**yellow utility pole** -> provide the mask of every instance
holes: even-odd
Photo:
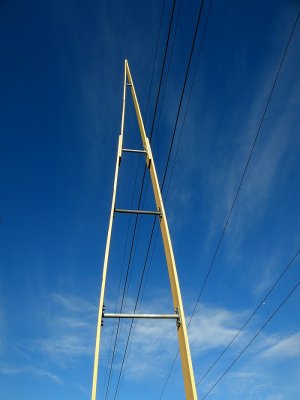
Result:
[[[102,322],[103,318],[139,318],[176,319],[177,330],[184,383],[185,391],[187,400],[197,400],[197,394],[191,357],[186,324],[179,283],[171,240],[165,211],[161,192],[158,180],[149,140],[146,134],[144,125],[135,90],[127,59],[125,62],[122,118],[121,127],[121,132],[119,136],[118,148],[115,172],[112,202],[104,260],[101,290],[100,297],[96,340],[92,392],[91,400],[96,400],[96,395],[100,341]],[[104,298],[107,270],[112,228],[113,217],[116,212],[147,214],[157,215],[160,220],[160,226],[166,258],[175,314],[105,314],[103,311]],[[132,152],[145,152],[146,164],[149,171],[153,188],[156,206],[156,211],[129,210],[115,209],[115,203],[119,168],[123,151]],[[130,87],[142,141],[143,147],[142,151],[123,149],[122,145],[123,141],[124,123],[126,96],[126,86]]]

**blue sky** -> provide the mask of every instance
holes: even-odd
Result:
[[[0,394],[3,399],[86,399],[90,397],[98,300],[112,189],[118,135],[120,130],[124,58],[128,59],[147,129],[150,133],[172,2],[166,0],[154,76],[146,118],[147,102],[162,5],[159,1],[45,1],[17,1],[1,1],[0,24],[1,61],[0,66],[0,182]],[[233,1],[213,0],[199,62],[195,70],[200,43],[197,39],[183,106],[185,110],[194,70],[196,74],[184,124],[181,112],[163,194],[170,227],[187,319],[192,312],[221,234],[270,93],[280,61],[299,10],[299,4],[296,0]],[[189,334],[196,381],[200,379],[260,303],[300,246],[300,179],[300,140],[299,135],[300,109],[300,26],[298,22],[284,61],[242,186],[219,251],[189,329]],[[296,290],[252,344],[207,397],[212,399],[279,400],[300,398],[300,326],[299,311],[300,289]],[[165,321],[158,323],[137,322],[117,399],[158,399],[177,350],[177,338],[174,324]],[[160,96],[152,143],[158,175],[162,180],[200,2],[192,0],[175,6],[175,23],[179,14],[171,59],[167,57],[168,79],[163,78],[164,100]],[[299,281],[300,255],[233,344],[197,387],[200,400],[207,392]],[[120,277],[123,286],[134,220],[119,214],[114,221],[105,308],[115,311]],[[147,312],[172,312],[170,292],[160,235],[153,246],[140,310]],[[117,199],[117,207],[126,208],[137,205],[143,170],[141,158],[134,188],[138,156],[124,155],[121,166]],[[125,309],[132,312],[149,239],[152,219],[144,216],[139,225]],[[115,329],[111,321],[104,325],[97,398],[104,399],[106,372],[110,365],[110,341]],[[140,147],[140,140],[132,104],[128,95],[125,126],[125,147]],[[113,400],[129,326],[122,322],[108,398]],[[178,359],[162,398],[185,399],[180,364]],[[145,209],[153,209],[153,198],[149,185],[143,196]],[[203,17],[207,17],[209,2],[204,1]],[[205,23],[203,18],[200,27],[200,37]]]

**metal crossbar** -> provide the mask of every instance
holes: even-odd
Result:
[[[119,209],[115,208],[114,211],[114,212],[119,213],[139,214],[150,215],[156,215],[160,216],[162,214],[158,211],[155,211],[139,210],[120,209]]]
[[[146,151],[144,150],[135,149],[131,149],[123,148],[122,150],[123,152],[138,153],[142,153],[146,154]]]
[[[103,313],[103,318],[114,318],[135,319],[173,319],[177,320],[179,318],[178,314],[138,314],[132,313],[134,314],[107,313]]]

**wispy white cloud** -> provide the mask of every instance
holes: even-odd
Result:
[[[266,375],[262,371],[258,371],[251,367],[247,368],[247,367],[239,371],[233,371],[228,374],[227,378],[227,382],[224,383],[228,389],[225,389],[229,394],[235,398],[247,398],[251,399],[260,398],[259,396],[267,389],[268,385],[266,381]]]
[[[52,302],[62,307],[67,311],[81,313],[86,313],[86,312],[90,313],[95,311],[95,306],[93,305],[83,298],[77,296],[71,295],[69,296],[63,295],[59,293],[53,293],[49,298]]]
[[[84,298],[58,293],[48,296],[45,317],[45,334],[30,345],[30,350],[38,350],[43,359],[60,367],[65,367],[81,357],[92,356],[94,348],[96,316],[97,307],[91,304]],[[172,362],[178,343],[175,321],[138,321],[124,369],[125,375],[124,379],[141,381],[150,375],[157,378],[165,376],[166,367]],[[200,304],[189,330],[189,338],[194,361],[212,351],[224,348],[237,332],[247,311],[238,312],[221,307],[215,307],[211,305]],[[282,339],[275,335],[262,333],[257,339],[247,354],[247,370],[241,365],[241,369],[231,371],[227,379],[229,384],[233,387],[237,385],[244,390],[250,385],[255,393],[261,389],[260,385],[265,385],[264,379],[256,379],[256,373],[261,373],[252,367],[259,356],[261,369],[272,359],[289,358],[299,356],[300,340],[300,333],[293,334]],[[16,368],[8,365],[2,365],[0,373],[6,375],[28,374],[47,378],[58,384],[62,382],[58,374],[51,371],[46,368],[40,368],[36,365],[28,367],[27,364]],[[128,333],[129,321],[122,324],[117,350],[117,355],[114,366],[114,370],[118,370],[121,362]],[[143,312],[152,312],[154,308],[159,312],[165,312],[167,303],[163,297],[143,304]],[[109,326],[105,324],[102,335],[100,362],[105,362],[103,355],[108,352],[111,332]],[[233,348],[235,353],[254,333],[253,327],[247,327]],[[133,302],[130,297],[127,302],[130,312]],[[206,380],[205,387],[209,388],[210,380]]]
[[[259,218],[265,211],[268,207],[269,201],[275,187],[276,177],[280,171],[281,162],[286,152],[287,146],[289,139],[289,129],[288,118],[283,118],[283,120],[279,125],[277,120],[272,127],[272,135],[268,137],[268,141],[263,141],[256,150],[241,192],[239,201],[241,199],[244,207],[238,207],[234,215],[234,223],[230,224],[229,228],[230,234],[230,242],[231,254],[235,253],[245,237],[245,232],[250,227],[254,225]],[[235,163],[232,166],[232,175],[234,175],[236,181],[238,167]],[[233,194],[231,194],[227,197],[228,209],[232,202]],[[236,188],[237,184],[231,184],[230,188]],[[286,134],[282,136],[283,128],[283,124]],[[290,113],[286,110],[286,114]]]
[[[84,298],[72,295],[68,295],[59,293],[54,293],[44,297],[40,304],[40,308],[36,315],[31,316],[32,320],[38,320],[42,328],[35,339],[25,340],[10,346],[10,353],[6,352],[1,358],[0,374],[13,376],[18,375],[26,375],[34,377],[46,378],[58,384],[64,383],[60,377],[61,368],[72,365],[83,357],[92,356],[94,345],[96,324],[97,308]]]
[[[72,357],[92,355],[96,316],[97,308],[84,299],[76,296],[68,296],[57,293],[55,293],[48,297],[48,305],[43,314],[46,330],[45,335],[37,339],[31,346],[35,349],[59,363],[64,363],[71,361]]]
[[[283,338],[278,338],[274,339],[275,343],[270,346],[261,353],[260,357],[268,359],[272,359],[272,361],[286,359],[300,357],[300,332],[291,335]]]
[[[175,348],[177,347],[177,338],[175,322],[173,321],[139,321],[136,325],[135,333],[133,337],[131,348],[128,359],[126,371],[131,378],[138,379],[136,378],[142,379],[150,373],[156,376],[162,374],[165,363],[170,360]],[[126,332],[125,335],[127,337]]]
[[[130,379],[143,379],[150,373],[156,376],[164,376],[166,366],[172,361],[175,352],[178,347],[178,341],[175,321],[138,321],[136,325],[135,332],[132,340],[131,349],[126,365],[126,370],[127,374]],[[189,330],[189,338],[192,351],[194,357],[210,350],[223,349],[236,333],[243,313],[237,313],[221,308],[211,306],[209,307],[202,304],[198,309]],[[125,343],[127,339],[128,330],[125,326],[120,337],[119,353],[123,355]],[[144,309],[149,308],[149,304],[145,304]],[[155,309],[155,300],[151,307]]]
[[[228,395],[232,394],[234,398],[263,398],[276,399],[287,398],[286,394],[295,394],[295,389],[291,390],[286,386],[281,375],[282,386],[274,388],[274,383],[279,372],[274,364],[269,362],[282,357],[299,359],[300,337],[299,333],[279,339],[278,334],[262,332],[251,346],[218,387],[226,388]],[[167,323],[160,321],[138,321],[131,347],[131,351],[126,363],[124,371],[124,379],[130,381],[141,381],[150,375],[154,378],[165,377],[165,374],[173,360],[178,344],[175,324],[171,321]],[[222,351],[236,334],[248,314],[249,310],[236,311],[211,305],[200,304],[189,330],[189,337],[194,364],[197,365],[200,359],[203,367],[203,360],[211,360],[211,354],[215,355]],[[256,324],[247,326],[234,344],[218,364],[218,368],[214,368],[201,384],[202,390],[207,391],[215,381],[221,371],[225,369],[254,335],[257,328]],[[128,330],[128,324],[124,329],[119,343],[117,360],[114,370],[118,371],[123,353]],[[218,388],[214,393],[221,399]],[[296,371],[291,367],[292,375]],[[149,304],[145,304],[146,311]]]
[[[4,375],[13,375],[28,374],[33,375],[39,377],[45,377],[53,381],[58,384],[60,384],[63,382],[60,377],[59,377],[55,374],[45,369],[31,366],[24,366],[20,367],[10,366],[1,366],[0,369],[0,373]]]
[[[299,332],[281,339],[278,334],[271,334],[261,333],[244,355],[214,390],[214,394],[217,400],[222,398],[222,392],[226,391],[228,398],[246,398],[252,399],[257,398],[273,400],[278,400],[290,398],[298,398],[294,396],[299,392],[298,378],[300,373],[299,354]],[[205,390],[209,390],[217,379],[214,373],[209,375],[204,385]],[[277,362],[290,361],[291,357],[296,362],[285,364],[284,370]],[[221,369],[222,372],[231,362],[229,358]],[[255,332],[251,328],[248,332],[252,337]],[[290,384],[292,378],[293,384]]]
[[[263,262],[263,266],[262,270],[263,270],[261,274],[260,279],[256,285],[254,287],[254,293],[259,296],[260,296],[267,292],[274,282],[274,271],[276,271],[278,267],[278,261],[281,259],[280,254],[279,255],[277,249],[275,249],[269,258]]]
[[[65,356],[87,355],[91,354],[92,348],[86,344],[85,338],[78,333],[74,334],[68,333],[61,336],[59,334],[54,336],[47,339],[42,339],[38,340],[36,344],[38,348],[41,352],[46,353],[51,357],[57,358],[64,357],[64,360],[66,360]]]
[[[237,334],[242,314],[233,312],[224,308],[208,307],[202,304],[198,309],[194,317],[189,330],[189,338],[194,351],[198,353],[200,352],[223,347]]]

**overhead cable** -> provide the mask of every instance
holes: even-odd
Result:
[[[288,294],[266,321],[262,326],[255,334],[245,347],[242,350],[238,355],[227,368],[217,380],[210,388],[206,393],[203,398],[202,400],[204,400],[211,392],[217,385],[221,380],[229,371],[245,352],[267,325],[273,318],[281,308],[292,295],[300,285],[300,281],[298,281],[298,282]]]
[[[209,277],[214,264],[226,231],[234,208],[247,171],[262,127],[276,84],[289,47],[292,38],[299,18],[299,12],[298,14],[290,34],[282,57],[269,94],[255,137],[249,154],[235,195],[229,212],[227,216],[226,221],[221,234],[216,248],[214,252],[213,257],[206,274],[197,299],[190,318],[187,326],[189,327],[201,298]],[[164,391],[169,380],[172,371],[175,365],[176,360],[179,354],[179,351],[177,351],[176,355],[166,379],[160,398],[161,399]]]
[[[181,94],[174,128],[172,136],[172,139],[165,168],[164,177],[161,188],[163,189],[165,182],[166,173],[168,168],[170,156],[171,151],[173,146],[174,138],[177,128],[178,121],[186,86],[187,81],[190,70],[191,62],[193,54],[199,26],[201,16],[203,8],[204,0],[202,0],[199,12],[195,31],[193,39],[187,67],[185,77]],[[143,270],[139,288],[138,292],[138,296],[135,305],[135,312],[137,307],[143,278],[144,276],[148,256],[153,236],[154,229],[155,225],[155,221],[154,221],[151,232],[150,237],[147,253],[146,259]],[[133,320],[131,323],[124,354],[118,380],[117,388],[115,397],[116,399],[117,392],[119,385],[125,360],[128,347],[129,347],[130,337],[132,330],[133,324]],[[150,138],[152,138],[153,129],[154,125],[154,118],[151,129]],[[157,98],[154,117],[155,117],[158,103],[158,98]],[[208,18],[207,17],[205,25],[205,31]],[[202,44],[201,45],[199,53],[201,52]],[[193,82],[196,75],[194,73]],[[202,38],[204,37],[205,33]],[[160,83],[161,85],[161,78]]]
[[[147,103],[145,117],[145,122],[147,121],[148,111],[150,99],[152,88],[153,81],[155,68],[158,50],[162,24],[163,17],[165,5],[165,0],[163,2],[160,19],[159,29],[157,37],[155,53],[154,57],[154,61],[153,63],[151,77],[148,93]]]
[[[188,63],[186,71],[183,85],[182,89],[178,108],[173,131],[172,138],[169,150],[163,178],[161,187],[163,188],[165,180],[169,162],[173,146],[175,134],[181,110],[182,102],[184,97],[185,91],[186,86],[190,70],[191,63],[194,51],[194,48],[198,32],[198,30],[203,9],[204,1],[205,0],[201,0],[200,8],[198,14],[196,26],[193,37],[191,49],[189,55]]]
[[[130,250],[129,257],[126,274],[125,279],[124,287],[121,304],[120,312],[122,312],[125,298],[126,288],[129,283],[129,279],[128,279],[134,244],[135,239],[138,220],[138,215],[136,215],[134,227],[133,231],[133,235]],[[106,400],[109,392],[112,370],[115,356],[117,343],[119,334],[120,326],[120,320],[118,320],[117,328],[116,333],[113,350],[112,358],[109,371],[108,380],[105,396],[105,400]],[[174,10],[176,2],[176,0],[173,0],[172,12],[170,20],[168,32],[168,36],[165,48],[165,54],[167,53],[169,42],[171,28],[174,14]],[[145,168],[143,176],[140,193],[138,203],[138,209],[140,208],[141,202],[146,170]],[[161,72],[161,76],[163,75],[164,63]],[[160,85],[159,89],[158,96],[160,91]],[[161,86],[161,79],[160,84]],[[162,22],[162,17],[161,20]]]
[[[283,270],[279,276],[273,284],[269,290],[257,306],[245,322],[224,349],[216,359],[210,366],[198,382],[197,385],[199,385],[213,368],[227,351],[240,334],[252,319],[257,312],[260,308],[266,301],[275,288],[293,264],[298,256],[300,252],[300,248],[296,253]]]

